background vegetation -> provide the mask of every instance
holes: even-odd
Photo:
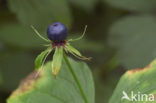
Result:
[[[92,61],[88,63],[92,71],[95,84],[95,97],[96,103],[107,103],[113,92],[121,75],[128,69],[141,68],[145,66],[151,62],[156,56],[156,46],[155,48],[156,40],[156,14],[155,16],[156,8],[156,0],[0,0],[0,103],[4,103],[10,94],[18,85],[22,78],[26,77],[29,73],[33,71],[34,67],[34,63],[35,57],[45,48],[40,44],[45,44],[38,38],[30,27],[30,25],[34,25],[38,29],[41,34],[46,37],[46,29],[49,24],[55,21],[59,21],[63,23],[68,27],[69,31],[69,38],[75,37],[81,35],[82,32],[85,25],[89,25],[84,39],[78,42],[72,44],[81,51],[84,55],[93,57]]]

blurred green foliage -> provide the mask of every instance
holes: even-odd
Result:
[[[155,8],[156,4],[156,1],[154,0],[149,0],[151,1],[147,0],[114,0],[116,1],[112,0],[104,0],[104,3],[106,1],[108,3],[112,6],[116,7],[117,8],[123,9],[134,12],[140,12],[144,13],[149,12],[153,12]]]
[[[151,60],[155,58],[155,48],[156,20],[155,22],[156,0],[0,0],[0,103],[4,103],[5,100],[8,96],[11,91],[16,88],[20,80],[30,73],[34,68],[34,63],[35,57],[45,48],[41,45],[45,43],[37,37],[34,32],[29,26],[32,25],[46,38],[46,29],[49,24],[55,21],[59,21],[63,23],[68,27],[69,31],[69,38],[78,37],[81,33],[85,25],[89,25],[84,39],[73,43],[74,47],[78,48],[83,54],[89,57],[93,57],[92,61],[88,62],[92,69],[94,75],[96,92],[96,103],[107,103],[118,80],[125,70],[134,68],[143,67],[148,64]]]
[[[8,53],[4,53],[3,56],[1,55],[0,69],[2,73],[3,84],[0,87],[1,92],[3,90],[10,91],[16,88],[21,79],[21,78],[25,77],[28,73],[32,71],[32,67],[34,59],[30,54],[21,52],[13,53],[12,53],[6,52]]]
[[[16,14],[19,21],[24,24],[37,26],[41,28],[41,27],[45,29],[46,26],[52,22],[57,21],[55,20],[60,21],[69,26],[70,24],[71,26],[72,19],[70,9],[66,0],[46,0],[42,1],[34,0],[8,0],[8,3],[10,10]]]
[[[82,8],[87,11],[91,11],[89,12],[93,11],[94,7],[97,2],[97,0],[70,0],[68,1],[74,5],[72,6],[78,6],[76,7]]]
[[[0,86],[3,82],[2,72],[0,70]]]
[[[1,40],[9,45],[16,46],[24,49],[28,49],[26,48],[31,49],[40,48],[41,46],[40,44],[44,43],[39,39],[41,38],[37,38],[37,37],[30,27],[19,24],[11,23],[13,24],[9,24],[1,26],[0,31],[1,35],[0,36]]]
[[[156,49],[154,44],[156,43],[155,39],[156,37],[156,19],[153,17],[149,15],[142,15],[138,16],[131,16],[125,17],[120,20],[114,24],[112,26],[110,30],[110,39],[109,41],[112,46],[116,47],[117,51],[118,50],[117,54],[120,59],[121,63],[127,67],[129,69],[139,67],[137,68],[143,67],[149,63],[150,61],[156,57]]]

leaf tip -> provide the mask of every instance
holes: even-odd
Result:
[[[57,74],[58,75],[60,68],[57,68],[53,67],[52,69],[52,73],[56,79]]]
[[[91,61],[92,57],[89,57],[81,56],[85,59],[83,60]]]
[[[56,79],[56,74],[53,74],[55,79]]]
[[[58,73],[54,72],[52,72],[53,75],[56,80],[56,77]]]

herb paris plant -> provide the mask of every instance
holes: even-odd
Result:
[[[38,55],[35,61],[35,68],[36,70],[40,69],[39,71],[43,69],[43,65],[47,57],[51,52],[53,50],[55,50],[53,57],[52,66],[52,72],[55,77],[56,77],[56,76],[60,70],[62,63],[63,56],[64,57],[66,57],[64,51],[64,49],[66,53],[70,53],[76,57],[83,60],[88,60],[91,58],[87,58],[83,56],[82,55],[79,51],[70,45],[70,42],[75,41],[81,39],[84,35],[86,31],[87,26],[86,25],[83,33],[82,36],[79,37],[79,38],[67,40],[66,39],[68,31],[65,25],[59,22],[55,22],[50,25],[49,26],[47,30],[48,39],[47,39],[40,35],[38,31],[32,26],[31,26],[32,28],[40,38],[49,43],[48,46],[48,48],[42,52],[42,53]]]

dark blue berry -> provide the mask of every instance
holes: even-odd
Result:
[[[50,25],[49,26],[47,30],[47,32],[48,38],[54,42],[60,42],[65,40],[66,39],[68,30],[67,29],[65,25],[59,22],[56,22]]]

